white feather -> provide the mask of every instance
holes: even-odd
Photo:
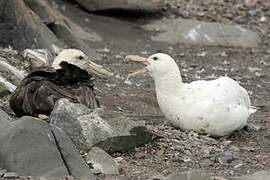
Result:
[[[227,135],[236,130],[240,129],[246,125],[248,117],[254,110],[251,106],[249,97],[247,91],[234,80],[228,77],[221,77],[215,80],[206,81],[204,80],[196,81],[189,83],[183,83],[181,77],[180,72],[176,63],[170,56],[161,53],[150,56],[148,59],[150,65],[146,66],[155,81],[157,98],[159,105],[167,120],[175,126],[183,129],[187,129],[202,132],[202,131],[214,136],[222,136]],[[152,57],[158,57],[158,60],[153,61]]]

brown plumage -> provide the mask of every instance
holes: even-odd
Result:
[[[99,107],[99,103],[95,95],[93,82],[92,75],[76,66],[67,62],[62,62],[59,64],[61,67],[61,69],[55,69],[51,67],[44,66],[38,68],[25,77],[22,81],[20,85],[15,91],[12,95],[10,102],[10,106],[17,116],[29,115],[33,116],[37,116],[41,114],[49,115],[53,109],[54,105],[57,100],[61,98],[65,98],[72,102],[79,103],[83,104],[90,108]]]

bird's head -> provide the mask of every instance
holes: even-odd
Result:
[[[91,61],[89,57],[84,53],[80,50],[76,49],[63,49],[55,58],[52,64],[52,68],[53,67],[56,69],[60,69],[62,68],[61,65],[62,62],[66,62],[70,64],[74,65],[88,72],[89,73],[101,78],[105,78],[110,76],[113,74],[102,67],[104,66],[102,66],[97,64]]]
[[[158,54],[154,54],[147,58],[145,58],[138,56],[130,55],[126,57],[126,60],[137,62],[141,63],[145,65],[145,67],[133,73],[129,74],[129,77],[133,77],[138,75],[143,74],[147,72],[155,79],[160,77],[165,76],[169,74],[180,74],[180,72],[176,63],[172,57],[166,54],[162,53],[156,53]]]

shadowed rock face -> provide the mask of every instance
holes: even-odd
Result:
[[[90,11],[112,10],[116,9],[121,10],[143,11],[149,12],[153,12],[160,11],[162,6],[161,7],[162,1],[158,0],[114,0],[110,1],[104,0],[76,0],[79,4],[87,10]]]
[[[0,112],[0,146],[1,144],[0,153],[0,167],[5,169],[8,171],[16,172],[18,175],[27,176],[31,175],[32,176],[57,177],[72,175],[77,178],[93,179],[93,175],[87,166],[82,160],[75,147],[67,135],[62,131],[55,127],[50,127],[50,125],[44,121],[31,117],[24,117],[16,121],[10,122],[8,115],[1,111]]]
[[[0,17],[0,38],[1,40],[0,45],[5,47],[9,45],[14,47],[17,49],[22,50],[26,48],[30,48],[47,49],[53,54],[55,53],[52,47],[52,44],[56,45],[62,48],[75,48],[80,49],[86,53],[90,57],[94,59],[100,59],[97,53],[86,44],[82,39],[86,37],[92,40],[96,41],[101,40],[99,36],[91,32],[86,32],[81,28],[71,21],[51,5],[52,1],[42,0],[29,0],[23,1],[11,0],[9,1],[1,1],[0,8],[1,12]]]
[[[70,137],[78,149],[88,151],[92,146],[96,145],[104,150],[108,152],[126,151],[132,148],[143,145],[152,140],[155,137],[147,130],[143,121],[134,121],[130,120],[125,117],[103,118],[100,115],[103,113],[96,110],[92,110],[80,104],[72,103],[65,99],[60,99],[56,104],[50,116],[50,123],[60,128],[66,132]]]

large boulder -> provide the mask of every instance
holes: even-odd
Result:
[[[74,143],[79,150],[88,151],[92,146],[96,145],[108,152],[126,151],[137,146],[143,145],[153,139],[153,135],[149,133],[143,121],[134,121],[130,120],[125,117],[108,118],[104,119],[99,115],[103,112],[100,110],[94,110],[90,109],[85,106],[80,104],[72,103],[65,99],[60,99],[56,104],[50,116],[50,123],[62,129],[67,133]]]
[[[90,44],[84,41],[99,41],[102,39],[96,33],[89,30],[86,31],[61,13],[60,10],[56,9],[57,3],[55,0],[26,0],[22,1],[14,0],[0,1],[0,38],[1,40],[0,45],[5,47],[8,46],[12,46],[20,50],[27,48],[33,48],[48,49],[51,54],[54,55],[55,51],[53,44],[61,48],[73,48],[80,49],[92,59],[101,60],[101,58],[97,52],[88,45]]]
[[[71,140],[65,132],[60,129],[56,127],[52,126],[51,129],[54,135],[55,140],[57,144],[59,152],[61,153],[62,158],[65,163],[65,165],[68,170],[70,175],[77,178],[81,179],[90,180],[95,179],[93,174],[90,170],[88,166],[81,157],[72,141]]]
[[[149,31],[153,31],[156,33],[152,38],[153,41],[164,42],[174,44],[180,43],[189,44],[202,45],[234,47],[235,46],[250,47],[254,47],[258,46],[261,42],[261,40],[258,34],[250,30],[243,28],[239,25],[229,25],[217,23],[213,23],[194,20],[188,20],[180,18],[174,19],[165,19],[157,20],[149,24],[143,26],[143,28]]]
[[[7,171],[11,171],[23,176],[31,176],[58,177],[71,175],[77,178],[94,179],[88,168],[79,155],[71,141],[64,132],[54,127],[51,128],[49,124],[39,119],[31,117],[22,117],[21,119],[11,122],[3,119],[8,117],[0,111],[1,120],[0,133],[0,167],[5,168]],[[2,122],[4,122],[5,127],[2,126]]]
[[[161,5],[162,0],[76,0],[80,5],[89,11],[93,11],[112,10],[125,10],[140,11],[153,12],[160,11],[162,6]]]
[[[24,117],[19,120],[14,122],[5,128],[1,128],[0,133],[0,167],[7,169],[21,175],[28,175],[54,177],[69,175],[68,171],[55,144],[53,136],[47,123],[38,119],[30,117]]]

